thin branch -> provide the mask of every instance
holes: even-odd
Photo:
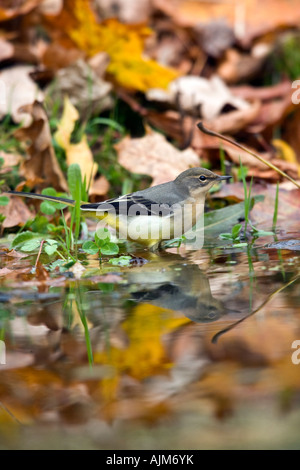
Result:
[[[208,135],[215,137],[217,137],[233,145],[246,152],[260,161],[269,167],[274,170],[282,176],[286,178],[291,181],[294,185],[300,188],[300,184],[291,177],[274,165],[260,156],[233,140],[218,133],[207,129],[208,128],[205,128],[202,122],[198,122],[197,126],[199,130]]]

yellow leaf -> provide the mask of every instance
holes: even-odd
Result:
[[[115,369],[115,376],[104,380],[102,392],[106,399],[111,399],[119,381],[119,377],[122,373],[126,373],[137,379],[141,380],[163,370],[168,370],[172,364],[170,362],[165,352],[162,341],[162,336],[171,331],[191,321],[185,317],[174,317],[173,311],[148,304],[143,304],[137,306],[129,317],[123,322],[122,327],[128,338],[128,346],[125,350],[117,347],[111,347],[107,350],[102,352],[95,352],[94,357],[95,363],[109,364]]]
[[[97,171],[97,166],[94,162],[92,153],[88,145],[87,140],[85,135],[83,135],[81,141],[76,144],[70,144],[66,150],[67,162],[68,166],[74,163],[76,163],[80,166],[83,179],[85,176],[87,185],[94,177]]]
[[[62,117],[58,125],[58,129],[54,135],[54,137],[57,142],[62,148],[66,149],[70,142],[71,135],[73,131],[75,124],[79,117],[79,113],[78,112],[71,102],[68,97],[64,97],[64,107]]]
[[[65,29],[68,36],[78,48],[84,51],[89,57],[93,56],[102,51],[106,52],[110,58],[110,62],[108,66],[107,71],[117,83],[123,86],[137,90],[146,91],[151,88],[166,88],[170,82],[179,76],[179,73],[173,69],[162,66],[155,61],[148,59],[143,56],[145,39],[152,33],[150,28],[143,25],[133,25],[121,23],[115,19],[109,19],[99,24],[96,19],[88,0],[76,0],[71,3],[65,1],[65,10],[62,11],[61,16],[66,15]]]
[[[88,145],[87,139],[85,135],[83,135],[81,141],[75,144],[70,142],[71,137],[75,124],[79,117],[79,113],[78,112],[71,102],[67,96],[64,101],[64,108],[62,117],[60,122],[58,125],[58,129],[54,136],[57,142],[66,152],[66,158],[68,166],[76,162],[80,167],[83,179],[85,176],[87,184],[93,179],[97,171],[97,167],[94,162],[92,153]]]
[[[276,149],[280,157],[281,158],[286,161],[293,164],[297,165],[298,169],[298,174],[300,177],[300,166],[296,156],[296,154],[292,147],[286,142],[282,140],[278,139],[274,139],[272,142],[273,145]]]

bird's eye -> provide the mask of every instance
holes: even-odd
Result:
[[[203,182],[206,181],[207,178],[203,175],[202,174],[199,178],[199,180]]]

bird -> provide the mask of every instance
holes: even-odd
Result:
[[[82,202],[80,206],[81,212],[87,216],[96,217],[100,222],[100,226],[108,225],[116,230],[119,239],[126,239],[137,243],[152,251],[161,250],[163,242],[179,237],[190,230],[196,223],[204,212],[204,206],[206,194],[214,184],[232,178],[229,176],[219,175],[207,169],[199,167],[194,167],[186,170],[179,174],[174,180],[101,202],[95,203]],[[15,191],[8,191],[7,193],[18,196],[47,200],[63,203],[71,207],[75,207],[75,201],[67,198]]]

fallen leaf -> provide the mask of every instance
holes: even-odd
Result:
[[[36,100],[43,100],[43,93],[38,88],[35,82],[30,78],[29,74],[34,70],[32,66],[19,65],[2,70],[0,74],[1,95],[0,104],[0,119],[6,115],[11,114],[14,121],[19,122],[24,121],[27,125],[30,121],[30,117],[24,109],[19,109],[26,105],[31,104]]]
[[[78,279],[80,279],[82,275],[85,271],[86,269],[78,260],[73,266],[69,268],[69,271],[73,273],[75,278]]]
[[[100,52],[106,52],[110,58],[107,71],[119,85],[136,90],[145,91],[155,86],[166,88],[170,81],[174,79],[179,75],[177,71],[160,65],[155,61],[144,57],[144,47],[145,39],[151,34],[151,30],[143,25],[132,25],[124,24],[114,19],[109,19],[99,24],[88,0],[65,0],[63,9],[59,15],[44,17],[50,34],[61,25],[61,36],[58,40],[64,45],[69,40],[70,47],[75,45],[90,57]]]
[[[0,276],[6,276],[14,272],[12,271],[14,270],[12,270],[8,268],[4,267],[5,268],[1,268],[0,271]]]
[[[226,105],[230,105],[233,109],[248,110],[251,105],[244,100],[233,95],[230,90],[218,76],[214,76],[209,80],[201,77],[191,76],[185,76],[172,81],[166,91],[157,88],[148,90],[146,94],[147,99],[157,101],[167,102],[178,106],[180,110],[195,113],[207,120],[211,120],[219,116]],[[225,118],[228,119],[228,113]]]
[[[136,0],[95,0],[95,9],[99,14],[100,18],[117,18],[120,22],[132,24],[139,24],[146,23],[150,16],[152,9],[152,4],[151,0],[140,0],[137,3]]]
[[[273,248],[277,250],[283,250],[300,251],[300,240],[295,240],[292,239],[288,240],[283,240],[279,242],[275,242],[267,245],[267,248]]]
[[[0,206],[0,213],[6,218],[2,223],[2,228],[8,228],[18,226],[23,226],[28,220],[33,218],[33,214],[28,208],[22,199],[18,197],[11,197],[8,206]]]
[[[115,146],[118,153],[118,159],[120,164],[130,171],[142,174],[149,175],[153,178],[152,185],[160,184],[174,179],[181,172],[192,166],[199,166],[199,157],[191,148],[181,151],[176,148],[168,142],[164,136],[158,133],[152,131],[144,137],[131,139],[130,137],[126,137]]]
[[[79,59],[67,67],[59,70],[56,75],[54,83],[49,86],[52,100],[62,102],[66,95],[73,105],[80,111],[80,115],[88,113],[98,114],[103,111],[111,108],[113,103],[110,94],[113,86],[99,77],[83,59]]]
[[[294,151],[297,159],[298,165],[300,164],[300,115],[299,106],[296,106],[296,109],[290,114],[286,118],[283,123],[282,129],[282,139],[290,145]]]
[[[205,122],[210,129],[216,132],[221,133],[235,133],[239,131],[252,124],[255,119],[259,116],[261,109],[261,105],[259,101],[254,101],[246,108],[232,111],[232,112],[220,114],[220,115],[209,121],[207,119]]]
[[[292,342],[297,335],[296,327],[292,323],[284,322],[279,318],[267,316],[262,323],[258,323],[254,318],[248,318],[246,327],[244,324],[239,327],[229,331],[220,338],[217,343],[211,343],[211,334],[207,335],[207,350],[211,358],[218,361],[225,360],[232,360],[250,366],[265,366],[279,361],[290,354]]]
[[[67,47],[62,44],[54,42],[51,42],[46,48],[42,55],[41,61],[44,67],[49,71],[51,71],[51,78],[54,78],[54,72],[62,68],[65,68],[80,59],[84,59],[85,55],[83,51],[81,51],[73,45]]]
[[[14,49],[13,45],[9,42],[1,38],[0,39],[0,61],[3,61],[12,58],[14,54]]]
[[[73,105],[68,97],[65,97],[63,114],[61,120],[58,125],[58,128],[54,136],[57,142],[65,151],[68,166],[69,166],[75,163],[79,165],[81,170],[82,178],[86,177],[87,184],[92,181],[97,171],[97,167],[94,161],[92,153],[88,144],[86,135],[83,135],[80,142],[74,144],[70,142],[72,133],[76,122],[79,118],[79,114],[77,110]]]
[[[21,15],[25,15],[27,14],[37,6],[40,2],[40,0],[23,0],[19,2],[10,2],[5,8],[3,4],[0,8],[0,21],[6,21]],[[13,5],[10,7],[9,5]]]
[[[287,79],[277,84],[272,86],[260,87],[255,87],[247,85],[231,86],[230,89],[233,94],[247,100],[251,101],[256,100],[267,101],[278,98],[282,98],[291,92],[291,81]]]
[[[233,26],[236,36],[248,42],[259,34],[263,34],[285,25],[298,27],[300,16],[298,8],[298,0],[291,0],[287,3],[286,0],[265,0],[263,9],[259,0],[248,0],[236,3],[219,1],[210,1],[200,2],[197,0],[153,0],[154,6],[170,17],[179,25],[186,27],[196,26],[200,18],[202,23],[209,23],[220,18],[224,19],[229,25]]]
[[[52,140],[47,115],[41,103],[35,101],[34,103],[23,107],[23,111],[30,114],[32,118],[32,122],[29,126],[18,129],[15,133],[15,137],[21,141],[31,141],[31,145],[27,149],[28,158],[22,163],[20,171],[25,178],[33,181],[37,178],[43,178],[45,187],[52,186],[56,189],[67,192],[68,188],[65,178],[56,158],[52,144]]]
[[[94,181],[89,191],[89,195],[91,200],[98,200],[98,197],[101,196],[107,195],[110,186],[109,183],[106,178],[102,175]]]
[[[225,56],[223,60],[218,67],[217,70],[218,75],[228,84],[233,84],[238,83],[244,81],[248,81],[255,76],[261,71],[266,59],[266,57],[270,51],[270,49],[267,45],[265,49],[262,54],[257,55],[259,56],[239,52],[235,49],[229,49],[225,52]]]
[[[197,41],[203,51],[208,55],[215,58],[220,58],[226,50],[230,48],[234,44],[236,40],[233,29],[222,19],[217,19],[205,24],[199,23],[195,26],[195,31],[197,34]]]
[[[5,168],[14,166],[18,165],[21,161],[22,160],[22,156],[18,154],[3,152],[5,151],[0,151],[0,158],[4,160],[3,161],[2,168]]]

